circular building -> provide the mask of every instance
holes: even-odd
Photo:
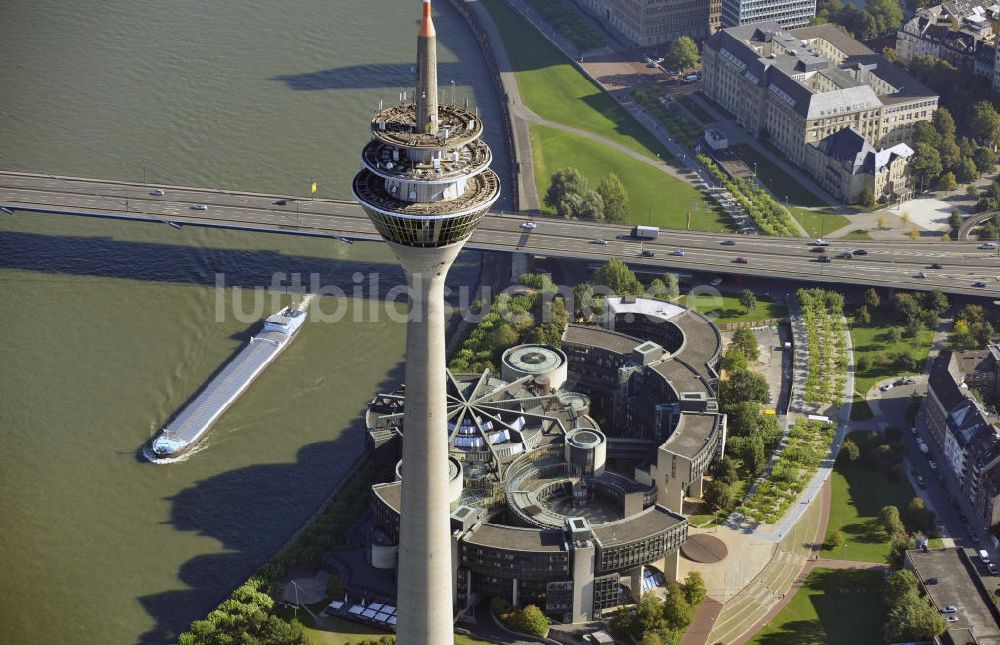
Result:
[[[547,345],[525,344],[509,348],[502,354],[501,377],[507,381],[514,381],[525,376],[529,376],[546,379],[549,387],[554,390],[558,390],[567,382],[568,364],[566,354],[559,349]]]

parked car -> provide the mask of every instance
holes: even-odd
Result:
[[[536,228],[536,224],[532,221],[528,221],[521,224],[521,228],[528,230],[532,230]]]
[[[954,623],[959,622],[959,617],[952,615],[945,618],[946,622],[950,623]]]
[[[953,605],[948,605],[940,609],[941,614],[950,614],[957,613],[957,608]]]
[[[884,383],[880,388],[880,390],[884,392],[890,390],[894,387],[894,383]]]
[[[915,426],[911,426],[910,429],[911,434],[915,436],[917,435],[917,430]]]
[[[999,572],[1000,574],[1000,570],[995,563],[990,563],[986,566],[988,570],[991,575],[998,575]]]
[[[207,211],[208,207],[204,204],[200,203],[195,204],[190,207],[195,210],[203,211]]]
[[[927,584],[937,584],[938,582],[938,578],[936,577],[930,577],[925,580],[926,585]]]
[[[937,466],[936,462],[932,460],[928,460],[928,465],[931,470],[937,470]]]
[[[925,479],[921,476],[917,476],[917,483],[919,488],[923,490],[926,490],[926,483]]]
[[[914,384],[916,379],[912,377],[908,377],[903,380],[903,384],[906,385]]]
[[[153,196],[164,196],[166,192],[162,189],[156,188],[158,189],[151,190],[149,194]]]
[[[683,82],[686,83],[693,83],[698,81],[700,77],[696,74],[689,74],[683,78]]]

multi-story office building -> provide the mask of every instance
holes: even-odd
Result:
[[[778,24],[785,28],[801,27],[809,24],[812,17],[816,16],[816,0],[722,0],[721,13],[721,28],[726,28],[758,23],[773,22]]]
[[[703,53],[703,92],[735,115],[737,121],[755,136],[769,140],[788,156],[791,163],[811,174],[824,189],[845,202],[857,202],[865,186],[871,186],[878,200],[905,198],[911,189],[905,174],[906,159],[913,153],[905,143],[910,139],[915,123],[931,119],[939,97],[886,59],[843,33],[835,25],[825,24],[786,31],[774,22],[720,30],[707,41]],[[851,128],[853,133],[837,134]]]
[[[610,298],[603,326],[570,325],[564,333],[563,351],[543,344],[513,347],[503,354],[502,379],[492,374],[446,374],[454,607],[465,610],[486,597],[502,597],[516,605],[535,604],[556,621],[577,622],[594,619],[606,610],[639,596],[650,584],[678,578],[678,551],[687,535],[687,521],[681,513],[685,494],[700,495],[702,475],[710,462],[723,454],[727,419],[717,411],[713,386],[721,342],[718,330],[704,316],[669,303],[643,299]],[[370,566],[385,571],[394,569],[399,548],[400,444],[406,433],[405,388],[373,398],[367,413],[368,447],[378,463],[397,465],[397,481],[373,486],[374,526],[368,550]],[[605,468],[608,456],[632,457],[639,465],[630,475]]]
[[[681,36],[687,36],[697,39],[705,38],[718,28],[720,22],[721,0],[579,0],[581,4],[593,14],[639,46],[651,46],[674,40]]]
[[[1000,392],[1000,346],[992,345],[983,350],[942,353],[934,363],[929,379],[926,413],[926,425],[933,439],[945,456],[945,467],[951,471],[975,510],[977,528],[988,529],[1000,522],[1000,421],[989,414],[980,399],[982,393],[994,396]]]

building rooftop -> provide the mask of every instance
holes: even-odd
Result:
[[[593,525],[594,536],[599,539],[602,547],[606,548],[647,538],[657,533],[665,531],[687,520],[682,516],[674,513],[659,505],[654,505],[641,512],[627,517],[619,521],[597,525]]]
[[[986,639],[1000,639],[1000,629],[992,611],[989,599],[985,599],[975,580],[978,574],[975,569],[978,558],[971,550],[965,551],[965,558],[960,554],[961,548],[932,549],[926,553],[915,550],[907,551],[906,556],[924,587],[934,606],[940,608],[954,604],[958,609],[959,624],[970,629],[976,638],[982,643]],[[930,578],[936,578],[938,582],[931,584],[925,583]],[[996,642],[996,640],[988,640],[984,642]]]
[[[673,358],[660,361],[651,365],[650,368],[665,379],[679,397],[682,393],[693,392],[701,392],[710,397],[715,396],[705,379],[694,367],[682,360]]]
[[[695,367],[705,378],[714,379],[717,375],[708,367],[717,360],[721,351],[722,343],[721,335],[717,327],[705,316],[699,312],[689,309],[684,314],[672,318],[671,322],[680,328],[684,336],[684,345],[676,351],[675,355]]]
[[[468,545],[489,547],[493,548],[537,552],[557,552],[566,550],[566,542],[562,529],[552,529],[540,530],[536,528],[525,528],[494,524],[480,524],[472,529],[470,533],[462,540]]]
[[[642,340],[628,335],[595,327],[582,325],[569,324],[563,336],[563,341],[568,343],[596,347],[620,354],[629,354],[636,347],[642,344]]]
[[[708,414],[682,413],[674,430],[663,446],[671,452],[689,459],[694,459],[709,443],[717,429],[720,419],[719,414]]]
[[[686,309],[675,304],[650,298],[612,296],[608,296],[605,301],[612,314],[625,314],[629,313],[645,315],[655,319],[668,320],[683,313]]]

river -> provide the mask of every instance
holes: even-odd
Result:
[[[4,561],[4,583],[0,588],[0,643],[164,643],[205,613],[278,548],[322,502],[364,447],[359,418],[369,397],[401,380],[405,328],[372,302],[404,278],[386,246],[327,240],[21,213],[0,218],[0,477],[0,553]],[[346,198],[373,109],[411,87],[418,2],[331,0],[143,3],[126,0],[12,0],[0,8],[0,35],[7,51],[0,65],[0,169],[302,195],[316,179],[319,197]],[[143,460],[138,449],[259,328],[251,319],[288,301],[281,272],[341,289],[348,298],[325,297],[294,342],[222,418],[190,458],[155,466]],[[501,177],[508,176],[493,90],[476,43],[458,15],[443,0],[435,6],[443,99],[478,103]],[[452,271],[451,284],[473,284],[479,273],[479,256],[466,252]],[[339,322],[320,322],[341,306]]]

